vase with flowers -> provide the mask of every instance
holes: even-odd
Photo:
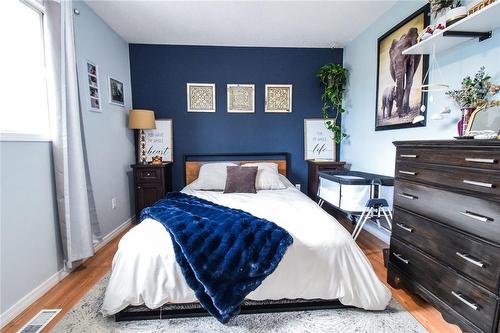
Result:
[[[445,94],[454,99],[459,106],[462,112],[462,116],[457,125],[459,136],[463,136],[467,127],[468,121],[471,113],[479,106],[485,103],[489,91],[492,84],[490,80],[491,78],[485,71],[485,67],[481,67],[472,79],[470,76],[463,78],[460,89],[447,91]]]

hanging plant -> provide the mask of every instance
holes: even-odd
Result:
[[[341,128],[337,121],[340,115],[346,111],[342,106],[343,98],[348,72],[341,64],[327,64],[322,66],[316,76],[324,87],[324,91],[321,97],[323,104],[322,111],[326,126],[333,134],[333,138],[336,143],[340,143],[346,136],[346,134],[342,132]]]

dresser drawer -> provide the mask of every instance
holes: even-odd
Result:
[[[398,162],[396,166],[396,177],[418,182],[420,181],[448,186],[469,191],[473,191],[482,194],[492,195],[500,198],[500,172],[492,170],[486,170],[457,167],[451,167],[433,166],[429,164],[422,164],[403,162]]]
[[[432,258],[417,250],[407,246],[393,238],[391,238],[390,263],[396,266],[404,275],[420,284],[458,313],[478,327],[486,332],[491,332],[493,329],[496,307],[497,307],[498,297],[482,288],[470,282],[452,270],[440,264]]]
[[[441,261],[475,280],[492,292],[497,293],[499,289],[500,269],[500,247],[495,246],[470,237],[415,214],[396,208],[394,212],[393,228],[392,235],[397,238],[405,242],[423,250]]]
[[[135,168],[137,182],[161,182],[162,180],[162,173],[163,169],[159,168],[137,168],[136,170]]]
[[[418,148],[398,148],[396,158],[397,161],[417,162],[470,167],[496,170],[500,170],[500,149],[496,148],[493,148],[489,150],[471,149],[450,149]]]
[[[496,243],[500,243],[500,206],[499,202],[492,201],[441,190],[433,187],[404,181],[400,180],[396,180],[394,194],[394,205],[411,211],[437,221],[454,227]]]

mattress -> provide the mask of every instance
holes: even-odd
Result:
[[[342,225],[291,184],[287,179],[281,176],[288,188],[281,190],[263,190],[253,194],[225,194],[213,191],[197,191],[188,186],[181,191],[228,207],[242,209],[254,215],[274,222],[288,231],[295,241],[288,249],[275,271],[265,279],[261,285],[246,297],[251,300],[308,299],[339,299],[341,303],[369,310],[381,310],[386,307],[391,297],[390,292],[377,277],[369,261]],[[112,315],[131,305],[145,305],[153,310],[168,302],[181,303],[197,302],[194,293],[188,286],[176,261],[170,236],[163,226],[155,220],[146,219],[123,235],[113,261],[112,270],[101,311],[105,315]]]

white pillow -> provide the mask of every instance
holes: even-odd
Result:
[[[225,187],[227,175],[227,166],[237,166],[237,164],[229,162],[216,162],[214,163],[206,163],[201,166],[197,180],[191,183],[191,187],[196,190],[218,190],[222,191]]]
[[[274,190],[285,189],[286,187],[281,181],[279,176],[278,167],[277,163],[273,163],[267,162],[269,163],[246,163],[241,166],[257,166],[258,168],[256,180],[256,190]]]

